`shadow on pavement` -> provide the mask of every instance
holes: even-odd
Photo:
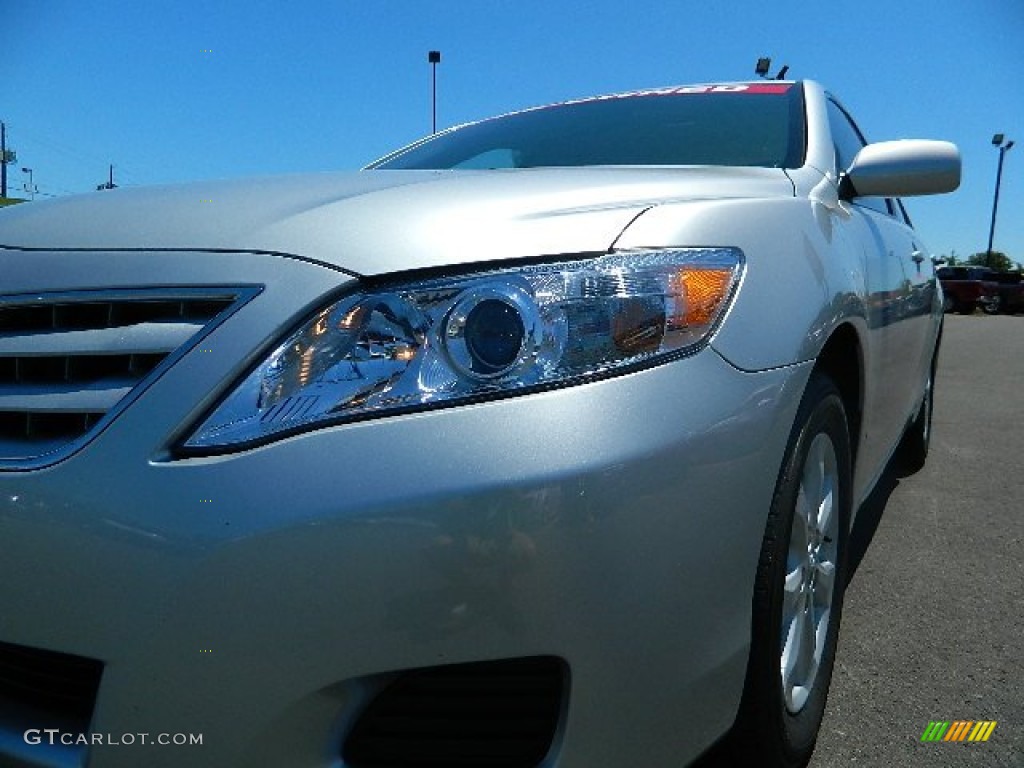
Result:
[[[856,516],[848,545],[847,576],[847,586],[851,583],[874,537],[890,497],[899,484],[900,477],[897,460],[893,459],[886,468],[872,492],[866,499]]]

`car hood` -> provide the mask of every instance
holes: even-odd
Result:
[[[478,171],[362,171],[201,182],[165,187],[121,189],[10,207],[0,214],[0,245],[18,248],[132,250],[226,250],[282,253],[323,262],[362,275],[519,257],[606,251],[636,216],[659,203],[722,198],[793,196],[793,186],[783,170],[752,168],[581,168]]]

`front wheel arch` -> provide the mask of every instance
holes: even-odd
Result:
[[[813,373],[827,376],[835,385],[840,393],[846,413],[850,437],[852,462],[856,464],[860,440],[864,402],[865,380],[864,350],[860,335],[852,323],[847,322],[835,328],[817,357]]]

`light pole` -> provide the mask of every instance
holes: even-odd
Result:
[[[432,69],[432,133],[436,133],[437,120],[436,119],[436,104],[437,100],[436,93],[436,71],[437,65],[441,60],[441,52],[436,50],[432,50],[428,52],[428,61],[431,65]]]
[[[1001,182],[1001,178],[1005,153],[1011,149],[1014,145],[1014,140],[1009,140],[1004,143],[1005,134],[1000,133],[993,135],[992,144],[999,149],[999,156],[990,229],[986,254],[986,260],[987,266],[991,267],[993,242],[999,197]]]
[[[30,199],[34,201],[35,189],[33,172],[33,168],[22,167],[21,170],[23,173],[27,173],[29,177],[29,182],[27,188],[24,190],[30,194]]]
[[[117,185],[113,181],[113,166],[111,163],[109,166],[109,172],[108,181],[100,184],[96,187],[97,191],[110,190],[117,188]]]

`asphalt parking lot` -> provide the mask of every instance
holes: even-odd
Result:
[[[1024,317],[978,315],[964,317],[947,315],[936,390],[933,439],[928,465],[918,474],[906,478],[890,471],[863,512],[855,531],[852,549],[854,570],[847,594],[836,666],[826,716],[811,768],[842,766],[1024,766]],[[986,743],[920,742],[925,728],[934,720],[995,720],[997,725]]]

